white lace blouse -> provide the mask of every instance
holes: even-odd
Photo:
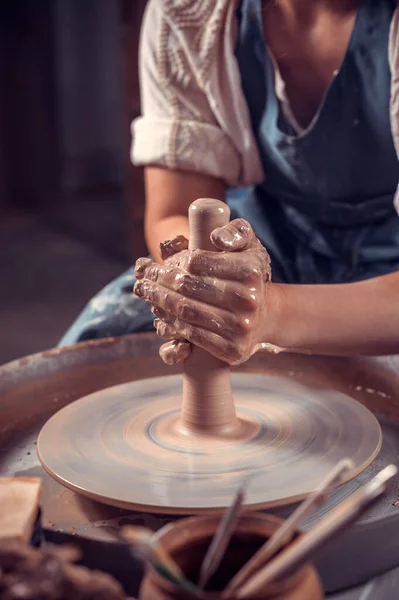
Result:
[[[247,105],[241,86],[240,75],[234,52],[237,33],[236,11],[238,0],[149,0],[144,17],[140,43],[140,70],[142,115],[132,123],[132,137],[131,158],[136,165],[152,164],[207,174],[223,180],[228,186],[245,186],[261,182],[265,177],[252,130]],[[392,21],[388,48],[391,71],[391,126],[396,150],[399,156],[399,14],[396,8]],[[275,89],[281,100],[285,102],[283,85],[277,76]],[[399,208],[399,191],[394,204]]]

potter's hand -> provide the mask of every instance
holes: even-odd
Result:
[[[156,318],[155,324],[159,336],[171,340],[161,348],[161,357],[169,364],[179,362],[189,355],[191,343],[204,349],[216,357],[232,365],[242,363],[258,350],[261,343],[262,322],[267,311],[267,287],[270,281],[270,260],[268,254],[254,234],[249,224],[242,219],[238,219],[212,232],[211,239],[216,251],[188,250],[186,238],[178,238],[161,246],[162,257],[165,261],[164,266],[147,259],[139,259],[136,264],[136,276],[138,280],[134,289],[135,294],[151,304]]]

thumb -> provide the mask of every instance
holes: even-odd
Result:
[[[256,239],[251,226],[246,220],[239,218],[241,219],[236,219],[230,222],[226,225],[215,229],[211,235],[211,240],[215,247],[223,251],[239,251],[244,249],[252,242]]]

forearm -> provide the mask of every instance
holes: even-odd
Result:
[[[146,167],[145,172],[146,204],[145,221],[145,232],[148,249],[155,260],[160,261],[159,245],[166,240],[170,240],[181,234],[188,238],[188,208],[193,201],[201,197],[208,197],[224,200],[225,196],[224,184],[220,181],[208,176],[197,173],[183,172],[157,167]]]
[[[275,284],[270,287],[268,302],[271,309],[262,333],[265,342],[269,342],[278,346],[298,351],[332,355],[377,355],[399,353],[399,272],[388,275],[353,284],[300,286]]]

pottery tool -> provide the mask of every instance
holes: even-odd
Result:
[[[200,595],[198,588],[191,582],[187,580],[180,568],[165,549],[159,540],[154,539],[153,532],[143,527],[125,526],[120,533],[120,537],[136,555],[145,560],[150,562],[154,569],[163,577],[176,584],[179,588],[188,592],[196,598]]]
[[[204,589],[209,580],[219,567],[229,543],[233,535],[238,519],[240,510],[245,496],[244,485],[241,485],[238,489],[231,505],[228,510],[224,513],[219,526],[211,543],[201,566],[198,587]]]
[[[172,573],[163,565],[159,563],[153,563],[152,565],[157,572],[163,577],[169,581],[174,584],[183,591],[196,598],[202,597],[200,591],[191,582],[184,578],[178,578]]]
[[[35,524],[38,516],[40,500],[42,492],[42,483],[39,478],[21,477],[0,477],[0,539],[15,539],[29,542],[34,532]]]
[[[385,492],[387,482],[398,473],[395,465],[389,465],[379,473],[368,483],[360,488],[328,513],[311,529],[292,542],[286,549],[256,574],[240,588],[236,592],[236,598],[248,598],[256,594],[260,589],[264,589],[274,581],[282,579],[297,569],[307,561],[334,535],[360,517],[368,508],[370,504],[376,500]]]
[[[353,462],[348,459],[342,459],[331,471],[322,482],[319,488],[306,499],[292,514],[275,533],[242,568],[231,581],[226,588],[226,591],[233,591],[237,589],[257,570],[277,553],[283,546],[291,541],[303,521],[325,502],[329,493],[342,479],[345,474],[354,468]]]
[[[367,408],[351,398],[332,389],[319,389],[286,377],[248,373],[231,373],[228,366],[195,346],[183,367],[183,375],[147,379],[106,388],[84,397],[63,408],[45,424],[38,438],[37,449],[41,463],[51,476],[74,491],[104,503],[124,508],[167,514],[195,514],[226,509],[228,500],[235,493],[237,478],[252,476],[246,495],[246,507],[265,508],[301,501],[316,489],[322,476],[341,459],[350,457],[355,466],[346,476],[346,481],[356,476],[370,464],[381,448],[381,431],[377,419]],[[214,249],[210,241],[211,231],[229,221],[229,209],[225,203],[203,198],[194,202],[189,208],[190,248]]]
[[[121,530],[120,534],[125,541],[131,545],[140,547],[144,549],[148,555],[153,555],[157,562],[164,565],[167,570],[177,578],[185,577],[175,561],[169,555],[159,540],[155,540],[152,531],[144,527],[128,526],[124,526]]]

